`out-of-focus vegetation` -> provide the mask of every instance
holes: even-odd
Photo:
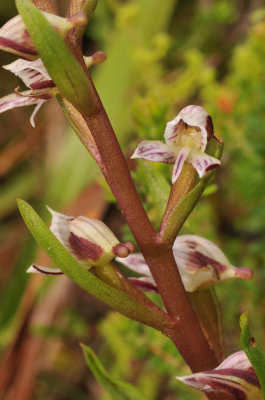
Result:
[[[107,62],[92,68],[92,75],[125,153],[129,156],[139,139],[162,139],[166,121],[171,119],[187,104],[202,104],[212,116],[216,135],[224,140],[225,146],[222,165],[182,231],[205,236],[220,246],[235,265],[252,267],[255,273],[251,281],[227,281],[216,287],[223,315],[227,355],[239,349],[239,315],[246,309],[250,310],[256,339],[263,342],[265,321],[264,281],[265,277],[265,194],[264,185],[265,155],[265,9],[262,1],[200,0],[126,0],[99,0],[99,5],[86,32],[83,51],[87,54],[99,49],[107,52]],[[174,377],[188,372],[174,346],[158,332],[113,313],[63,278],[28,277],[24,271],[33,260],[43,262],[44,255],[39,253],[16,211],[15,196],[28,200],[46,217],[45,204],[73,215],[81,214],[104,218],[117,234],[132,239],[128,229],[122,226],[122,219],[114,205],[108,206],[107,200],[113,201],[94,162],[68,127],[55,100],[45,105],[37,120],[37,129],[32,129],[29,123],[30,109],[19,109],[0,115],[0,177],[1,181],[0,214],[2,218],[0,229],[0,300],[0,349],[2,361],[0,365],[0,397],[4,399],[76,399],[107,400],[111,397],[100,388],[87,368],[78,341],[92,346],[111,376],[136,384],[151,400],[198,399],[202,396],[181,385]],[[152,220],[157,227],[166,201],[151,193],[147,177],[155,171],[160,172],[162,193],[167,192],[171,169],[164,165],[139,162],[132,174]],[[11,92],[21,83],[7,71],[0,70],[0,96]],[[0,9],[1,25],[15,14],[14,2],[1,0]],[[7,64],[13,60],[12,56],[0,53],[1,64]],[[57,1],[58,9],[62,11],[65,7],[64,1]]]

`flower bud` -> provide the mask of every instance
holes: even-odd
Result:
[[[56,235],[59,240],[67,249],[83,266],[88,267],[103,265],[107,263],[116,256],[117,250],[117,246],[122,245],[112,232],[102,221],[92,218],[80,216],[76,218],[67,216],[54,211],[48,208],[52,215],[52,220],[50,230]],[[126,251],[127,256],[130,251]]]

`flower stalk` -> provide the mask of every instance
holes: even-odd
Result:
[[[152,326],[169,336],[176,345],[193,372],[214,369],[218,364],[217,359],[206,338],[201,328],[183,285],[170,244],[191,210],[196,203],[206,184],[212,175],[208,174],[200,187],[201,180],[194,188],[194,169],[184,169],[187,181],[192,181],[188,193],[178,194],[179,200],[176,207],[172,200],[170,204],[171,210],[168,214],[166,226],[170,226],[169,232],[165,228],[159,234],[155,232],[137,193],[126,162],[112,127],[85,65],[78,42],[69,35],[67,42],[71,47],[71,51],[49,23],[33,5],[29,0],[16,0],[17,5],[29,33],[46,68],[57,87],[62,98],[66,98],[80,114],[88,129],[84,133],[81,124],[79,128],[83,133],[78,136],[87,147],[92,136],[101,160],[100,167],[113,193],[147,263],[153,276],[168,313],[168,316],[155,307],[151,308],[133,301],[129,296],[105,283],[83,270],[71,255],[60,257],[63,251],[61,244],[56,242],[56,249],[52,252],[48,249],[55,237],[44,229],[45,224],[23,203],[18,204],[22,214],[29,228],[57,265],[61,266],[63,272],[82,287],[121,313],[139,321]],[[198,173],[204,173],[197,162],[199,158],[207,159],[197,151],[188,149],[189,153],[186,158],[187,162],[195,162]],[[173,221],[179,210],[180,203],[184,207],[176,228],[173,228]],[[218,160],[210,160],[207,165],[219,165]],[[77,5],[82,3],[73,0],[72,5]],[[174,179],[180,179],[179,170]],[[42,229],[35,230],[39,224]],[[45,30],[45,42],[42,34]],[[45,242],[41,233],[45,233]],[[32,217],[27,217],[29,211]],[[199,150],[205,149],[200,145]],[[188,202],[184,203],[191,194]],[[186,138],[185,133],[181,140]]]

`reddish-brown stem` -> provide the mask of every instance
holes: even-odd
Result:
[[[187,296],[179,274],[171,248],[156,242],[157,236],[148,218],[137,193],[130,174],[126,161],[124,157],[105,111],[96,93],[99,105],[96,115],[83,116],[94,138],[107,174],[106,178],[111,189],[137,242],[139,247],[143,254],[157,283],[158,288],[167,310],[173,321],[175,329],[167,333],[178,347],[182,355],[193,371],[199,371],[214,368],[217,364],[216,358],[202,332],[195,314]]]
[[[160,293],[172,322],[168,331],[162,332],[171,338],[190,367],[195,372],[212,369],[217,366],[218,362],[203,333],[186,293],[170,246],[166,244],[158,243],[158,237],[151,224],[137,193],[126,162],[110,122],[83,62],[81,54],[77,50],[74,42],[70,46],[83,66],[91,83],[92,92],[94,92],[93,101],[93,109],[90,108],[87,114],[81,113],[86,122],[98,148],[105,171],[105,177],[138,244],[148,264],[156,282]],[[72,38],[68,37],[70,42]]]

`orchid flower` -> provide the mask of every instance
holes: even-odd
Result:
[[[89,269],[95,266],[103,266],[113,259],[115,256],[126,257],[135,250],[133,244],[129,242],[121,243],[119,241],[109,228],[101,221],[96,219],[80,216],[76,218],[59,213],[54,211],[48,207],[48,209],[52,215],[52,220],[50,229],[71,255],[73,255],[83,267]],[[63,274],[59,268],[49,268],[37,265],[33,265],[28,268],[27,272],[32,273],[32,272],[41,274],[56,275]]]
[[[183,235],[176,238],[173,247],[173,252],[186,292],[193,292],[199,289],[207,287],[225,279],[232,278],[250,279],[253,275],[251,269],[245,267],[239,268],[233,266],[221,250],[214,244],[210,241],[202,237],[194,235]],[[116,260],[143,277],[138,278],[130,278],[135,284],[144,290],[149,291],[157,291],[155,282],[147,265],[142,254],[132,254],[123,259],[117,257]]]
[[[56,95],[58,91],[41,60],[38,56],[37,52],[21,18],[19,14],[5,24],[0,30],[0,49],[24,58],[20,58],[10,64],[3,67],[18,76],[30,90],[20,92],[18,88],[11,94],[0,99],[0,113],[19,107],[36,104],[36,106],[30,119],[31,125],[35,127],[34,117],[42,105],[49,99]],[[63,38],[65,37],[68,31],[74,27],[86,24],[86,17],[82,14],[77,14],[71,18],[66,19],[55,15],[43,12],[45,16]]]
[[[24,83],[30,90],[19,92],[19,88],[15,90],[15,92],[0,99],[0,113],[7,111],[14,108],[35,104],[37,104],[31,116],[30,121],[32,126],[35,127],[34,117],[42,105],[49,99],[56,95],[58,91],[50,77],[40,58],[34,61],[19,59],[10,64],[2,67],[7,70],[8,70],[21,78]]]
[[[177,377],[177,379],[194,388],[206,392],[218,392],[229,394],[236,399],[249,400],[262,400],[262,394],[257,376],[254,369],[250,363],[246,355],[242,350],[233,354],[226,359],[216,368],[214,370],[196,373],[188,376],[181,377]]]
[[[20,15],[17,15],[3,25],[0,30],[0,50],[2,50],[20,57],[27,60],[34,60],[38,58],[38,54],[25,26],[23,21]],[[68,31],[73,28],[77,26],[85,25],[87,21],[85,15],[80,13],[75,15],[70,18],[63,18],[56,15],[45,12],[42,13],[58,32],[62,38],[65,38]]]
[[[172,175],[172,183],[174,184],[178,178],[185,162],[192,165],[197,170],[200,179],[210,170],[220,165],[220,160],[205,154],[206,145],[213,135],[213,126],[211,118],[204,108],[194,105],[189,105],[181,110],[175,119],[167,123],[164,136],[166,144],[161,141],[142,141],[138,146],[131,158],[141,158],[155,162],[162,162],[170,164],[174,164]]]

